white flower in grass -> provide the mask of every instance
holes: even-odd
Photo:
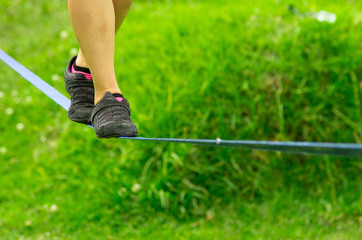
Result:
[[[5,111],[5,114],[7,115],[11,115],[15,112],[14,111],[12,108],[7,108]]]
[[[52,204],[48,210],[48,212],[54,212],[58,210],[58,209],[57,205],[53,204]]]
[[[0,152],[1,154],[5,154],[7,151],[8,150],[4,147],[0,147]]]
[[[73,55],[77,55],[78,53],[78,49],[76,48],[72,48],[70,51],[70,53],[73,57]]]
[[[335,22],[337,17],[336,18],[336,14],[330,12],[322,11],[324,10],[320,11],[316,13],[316,17],[319,22],[326,22],[333,23]]]
[[[5,94],[1,91],[0,92],[0,98],[3,98]]]
[[[64,30],[59,33],[61,34],[59,34],[61,39],[66,39],[69,35],[69,33],[65,30]]]
[[[25,127],[26,126],[22,123],[18,123],[16,126],[16,128],[18,131],[22,131]]]
[[[32,225],[32,221],[30,220],[26,220],[25,223],[26,226],[31,226]]]
[[[117,191],[119,192],[117,192],[119,196],[121,196],[128,190],[124,187],[122,187]]]
[[[46,140],[47,140],[45,136],[42,136],[39,138],[40,142],[46,142]]]
[[[48,143],[50,148],[54,148],[57,147],[57,142],[52,140],[48,141]]]
[[[58,81],[62,78],[57,74],[53,74],[51,77],[52,80],[54,81]]]
[[[133,190],[131,191],[135,193],[139,191],[141,187],[141,185],[137,183],[136,183],[132,186],[131,190]]]
[[[38,240],[44,240],[46,238],[42,235],[39,235],[37,239]]]

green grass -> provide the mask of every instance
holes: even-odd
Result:
[[[64,110],[4,64],[0,63],[0,219],[0,239],[361,239],[361,160],[338,157],[300,156],[269,152],[164,143],[127,141],[115,139],[101,140],[96,138],[92,129],[69,121]],[[143,137],[216,138],[231,139],[307,141],[360,143],[362,136],[362,32],[362,4],[358,1],[304,1],[298,4],[291,1],[212,1],[136,1],[117,38],[115,64],[120,87],[132,105],[132,117]],[[68,16],[66,1],[19,1],[0,0],[0,6],[5,6],[5,14],[0,15],[0,47],[66,96],[62,78],[64,68],[77,47]],[[293,15],[286,8],[292,2],[302,11],[326,10],[336,13],[337,21],[333,24]]]

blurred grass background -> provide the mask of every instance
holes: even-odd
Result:
[[[1,62],[0,67],[0,223],[0,239],[361,239],[361,160],[337,157],[301,156],[257,151],[150,142],[127,141],[114,139],[98,140],[89,127],[69,121],[64,110]],[[191,138],[341,142],[360,143],[362,136],[362,2],[349,0],[325,1],[308,0],[304,1],[270,0],[266,1],[216,0],[144,1],[136,0],[117,37],[115,64],[120,87],[132,105],[133,120],[139,128],[140,136]],[[9,54],[65,95],[63,72],[68,61],[77,52],[77,45],[68,16],[66,1],[55,0],[51,1],[0,0],[0,48]],[[287,10],[291,3],[304,12],[325,10],[337,14],[336,23],[320,22],[315,19],[295,15]]]

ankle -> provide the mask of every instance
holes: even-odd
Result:
[[[105,93],[110,92],[112,94],[122,94],[122,93],[119,88],[114,88],[116,89],[111,89],[97,90],[95,91],[94,104],[95,105],[104,97]]]
[[[84,56],[82,51],[83,50],[79,49],[79,52],[76,59],[75,64],[80,67],[87,68],[89,68]]]
[[[79,67],[85,68],[89,68],[87,63],[86,62],[84,58],[83,58],[79,55],[78,55],[75,62],[75,65]]]

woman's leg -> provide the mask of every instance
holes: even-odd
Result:
[[[75,34],[81,49],[79,58],[76,65],[91,68],[95,91],[95,104],[99,102],[106,92],[117,93],[121,93],[116,80],[114,68],[114,41],[115,31],[122,23],[131,5],[131,1],[122,0],[68,0],[70,18],[72,23]],[[116,13],[117,15],[117,23],[116,20]],[[84,65],[86,61],[87,66]]]
[[[112,3],[113,3],[114,19],[114,28],[116,33],[123,22],[134,0],[113,0]],[[109,91],[112,93],[116,93],[121,92],[118,87],[114,84],[113,79],[111,85],[107,82],[103,82],[103,84],[98,84],[96,83],[98,79],[93,75],[94,70],[90,67],[92,70],[93,80],[95,83],[95,103],[97,103],[103,96],[105,92]],[[76,63],[76,65],[82,67],[89,68],[85,57],[82,50],[80,48]],[[78,14],[73,11],[71,14],[73,7],[77,7],[76,4],[71,6],[71,2],[78,2],[78,7],[81,1],[82,0],[69,0],[69,10],[71,17],[73,12],[74,15]],[[74,28],[75,23],[72,21],[78,21],[79,18],[71,20]],[[112,63],[114,60],[114,54],[112,57]],[[97,88],[98,85],[101,85],[101,88]],[[106,86],[111,86],[112,87],[110,89]],[[109,4],[110,0],[106,0],[109,2],[106,4]],[[78,35],[77,37],[78,41],[79,41]],[[112,65],[114,67],[114,62]],[[84,11],[84,9],[81,10]],[[114,47],[114,41],[113,44]],[[114,37],[115,33],[113,36]],[[113,51],[114,53],[114,48]],[[90,61],[92,60],[87,60]],[[114,68],[113,70],[114,73]],[[115,80],[115,75],[114,78]]]
[[[70,17],[77,40],[81,49],[79,61],[85,60],[92,73],[93,85],[86,76],[76,72],[74,64],[70,71],[71,65],[75,58],[72,59],[65,72],[65,84],[71,95],[71,108],[79,111],[84,110],[80,103],[86,102],[90,95],[86,90],[93,90],[94,85],[94,107],[90,115],[88,109],[85,117],[89,118],[97,136],[102,138],[126,136],[129,137],[134,137],[138,135],[137,128],[130,118],[131,112],[129,102],[122,96],[116,80],[114,68],[114,52],[115,32],[125,17],[129,9],[131,3],[125,6],[126,1],[114,0],[68,0]],[[120,22],[116,22],[116,14]],[[82,63],[76,66],[82,67]]]
[[[115,12],[115,32],[117,32],[119,28],[122,24],[133,2],[133,0],[113,0],[113,4]]]

